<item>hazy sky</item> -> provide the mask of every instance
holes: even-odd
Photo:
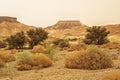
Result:
[[[0,16],[13,16],[18,18],[18,20],[25,24],[37,26],[44,27],[55,24],[58,20],[79,20],[83,23],[90,26],[94,25],[98,25],[115,24],[119,24],[120,22],[120,0],[0,0]]]

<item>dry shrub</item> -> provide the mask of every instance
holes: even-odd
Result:
[[[113,71],[106,73],[103,78],[103,80],[120,80],[120,71]]]
[[[70,51],[78,51],[82,49],[86,49],[86,45],[83,43],[80,43],[76,44],[71,44],[69,49],[67,50]]]
[[[42,67],[47,67],[52,65],[52,63],[51,59],[46,56],[47,55],[42,54],[38,54],[34,59],[34,62],[38,64],[36,65]]]
[[[49,59],[46,55],[42,54],[35,54],[28,52],[23,52],[18,55],[17,66],[16,68],[19,70],[30,70],[36,68],[34,67],[38,68],[42,68],[47,67],[52,65],[52,63],[51,59]]]
[[[92,70],[97,69],[101,69],[108,68],[112,66],[112,61],[108,55],[103,50],[98,48],[99,47],[93,46],[89,46],[87,50],[82,50],[78,52],[69,54],[67,54],[65,61],[65,66],[68,68],[74,68],[87,69],[91,69]]]
[[[13,55],[9,53],[0,53],[0,59],[4,61],[4,62],[8,62],[15,61],[15,59],[14,55]]]
[[[34,46],[32,50],[33,53],[43,53],[45,49],[43,46],[39,45],[35,46]]]
[[[68,68],[78,68],[82,69],[83,68],[87,68],[88,66],[86,65],[89,65],[85,62],[88,62],[88,57],[86,52],[82,50],[83,51],[72,53],[67,54],[65,60],[65,66]]]

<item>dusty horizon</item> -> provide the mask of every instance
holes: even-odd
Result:
[[[6,0],[1,0],[0,7],[1,13],[0,11],[0,16],[4,16],[17,17],[19,21],[26,24],[35,26],[40,27],[45,27],[50,26],[56,23],[57,21],[62,20],[78,20],[82,23],[89,26],[98,25],[118,24],[120,24],[120,4],[119,6],[120,0],[73,0],[48,0],[29,0],[31,1],[25,0],[14,0],[10,1]]]

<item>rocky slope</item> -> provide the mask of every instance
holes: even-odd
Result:
[[[116,35],[120,36],[120,24],[115,24],[113,25],[107,25],[103,27],[105,27],[110,31],[110,35]]]
[[[0,19],[0,39],[4,39],[9,36],[21,31],[26,31],[35,27],[32,26],[30,26],[20,23],[18,20],[17,22],[17,18],[13,17],[1,16]]]

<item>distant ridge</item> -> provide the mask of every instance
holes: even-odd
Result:
[[[52,26],[50,26],[44,29],[49,32],[49,36],[51,37],[60,38],[67,36],[75,36],[79,37],[80,36],[85,35],[85,31],[87,27],[86,25],[77,20],[61,20],[59,21],[55,24]]]
[[[69,29],[73,27],[85,27],[87,26],[83,24],[78,20],[62,20],[58,21],[55,25],[47,27],[47,28],[60,29]]]
[[[19,21],[18,22],[16,17],[14,17],[4,16],[0,16],[0,40],[3,39],[7,38],[9,36],[21,31],[27,31],[27,30],[35,28],[36,27],[26,25],[21,23]]]

